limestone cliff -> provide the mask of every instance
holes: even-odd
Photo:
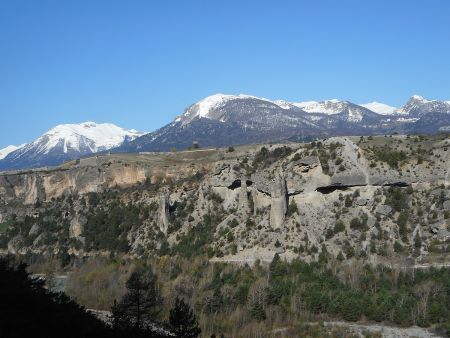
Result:
[[[399,136],[390,137],[353,138],[343,137],[302,144],[241,146],[231,152],[224,149],[208,149],[188,152],[143,154],[116,154],[67,163],[57,169],[0,173],[0,249],[16,252],[51,250],[56,252],[70,243],[68,250],[74,253],[119,250],[137,255],[145,253],[180,252],[191,247],[218,259],[241,260],[249,253],[264,252],[279,253],[285,257],[300,256],[307,260],[316,259],[322,250],[335,257],[341,252],[347,257],[362,255],[378,261],[398,253],[423,258],[445,249],[449,238],[450,203],[449,182],[450,156],[450,139],[444,135],[431,137]],[[420,250],[414,248],[420,240]]]

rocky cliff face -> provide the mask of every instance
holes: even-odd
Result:
[[[269,261],[276,251],[288,258],[300,255],[306,260],[317,259],[320,253],[349,258],[360,255],[376,261],[392,256],[412,256],[424,259],[445,253],[449,241],[450,200],[449,189],[450,139],[444,136],[428,137],[393,136],[362,138],[339,137],[306,144],[243,146],[231,152],[224,149],[210,149],[188,152],[157,154],[119,154],[88,159],[51,170],[4,173],[0,176],[0,246],[12,252],[41,251],[57,251],[63,246],[73,253],[100,252],[119,250],[136,255],[167,252],[186,254],[186,249],[207,253],[216,260],[253,262],[257,259]],[[290,204],[297,207],[286,212]]]
[[[145,181],[147,177],[147,166],[139,164],[133,164],[121,163],[110,157],[106,156],[96,158],[88,164],[72,164],[66,167],[62,167],[52,170],[35,170],[11,172],[0,173],[0,199],[7,201],[21,201],[25,204],[33,204],[38,201],[47,202],[64,195],[77,194],[85,194],[89,192],[98,192],[116,186],[126,186]],[[153,174],[158,176],[158,171]]]

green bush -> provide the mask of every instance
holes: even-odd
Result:
[[[336,234],[345,230],[345,224],[340,220],[339,220],[335,223],[333,231],[334,231],[335,235]]]

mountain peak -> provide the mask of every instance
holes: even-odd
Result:
[[[429,100],[420,95],[413,95],[406,103],[405,105],[395,111],[395,114],[402,115],[410,115],[415,117],[423,115],[429,113],[450,113],[450,104],[445,101],[433,100]]]
[[[126,137],[130,138],[135,138],[144,134],[134,131],[129,131],[110,123],[97,123],[89,121],[78,124],[62,124],[54,127],[44,134],[33,143],[40,144],[44,142],[43,146],[40,150],[45,153],[49,153],[54,148],[60,144],[63,144],[64,153],[71,151],[80,151],[80,149],[86,141],[88,146],[92,152],[106,150],[120,145]]]
[[[114,148],[145,134],[134,130],[127,130],[110,123],[98,123],[89,121],[77,124],[63,124],[53,127],[34,141],[8,153],[8,156],[1,161],[0,167],[10,169],[51,165],[56,165],[62,163],[63,161]]]
[[[255,99],[269,101],[265,99],[254,96],[243,94],[233,95],[218,93],[209,96],[195,103],[188,107],[182,115],[176,118],[176,122],[182,121],[184,125],[185,124],[190,122],[196,118],[212,118],[211,113],[218,109],[222,107],[228,102],[233,100],[248,99]]]
[[[423,103],[432,102],[428,100],[423,97],[423,96],[415,94],[411,96],[410,100],[419,101]]]
[[[235,99],[240,97],[235,95],[230,95],[219,93],[212,95],[205,98],[195,104],[195,106],[199,106],[198,107],[196,115],[200,117],[207,117],[208,113],[213,109],[218,106],[232,99]]]

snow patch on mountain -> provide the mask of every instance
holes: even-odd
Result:
[[[213,109],[219,106],[225,104],[227,101],[238,98],[241,96],[230,95],[220,94],[216,94],[211,96],[210,96],[200,101],[196,104],[198,106],[196,115],[200,117],[207,117],[208,113]]]
[[[25,144],[23,144],[19,146],[11,145],[10,145],[2,149],[0,149],[0,160],[3,159],[9,154],[18,149],[22,148]]]
[[[271,102],[279,106],[280,108],[285,109],[291,109],[296,106],[292,103],[284,100],[276,100]]]
[[[392,115],[397,108],[386,104],[374,101],[369,103],[363,104],[359,105],[381,115]]]
[[[358,109],[349,108],[348,111],[348,121],[351,122],[359,122],[363,119],[363,115],[361,113]]]
[[[344,110],[347,102],[336,99],[330,99],[332,100],[316,101],[307,101],[303,102],[293,103],[292,104],[308,113],[320,113],[330,115],[338,114]]]
[[[405,122],[409,123],[416,122],[420,119],[418,118],[411,118],[405,117],[401,117],[396,120],[398,122]]]

